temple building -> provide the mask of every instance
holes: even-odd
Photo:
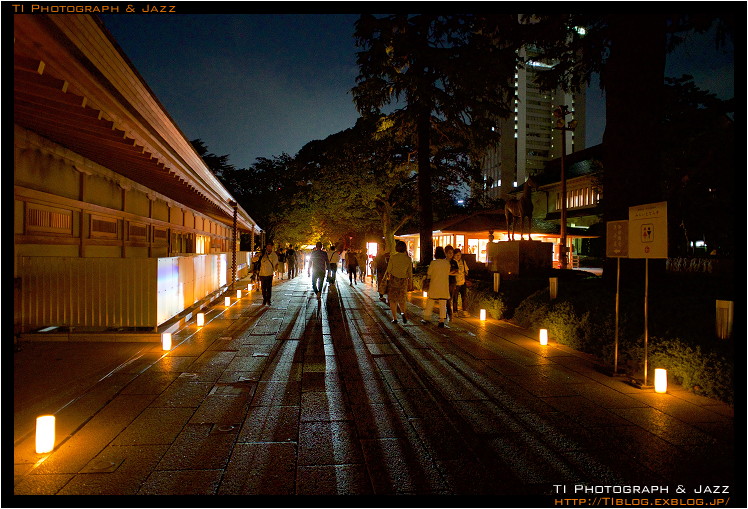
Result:
[[[14,323],[17,336],[43,332],[67,335],[70,339],[105,340],[111,331],[156,333],[227,289],[248,270],[248,252],[238,251],[240,233],[260,234],[260,228],[215,177],[98,18],[87,14],[16,14],[14,19]]]

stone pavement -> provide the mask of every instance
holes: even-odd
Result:
[[[395,324],[371,284],[350,285],[344,274],[316,300],[310,288],[310,279],[303,274],[292,280],[275,281],[272,307],[260,306],[260,292],[248,293],[229,307],[217,303],[207,313],[205,326],[198,329],[193,320],[173,335],[174,349],[164,353],[158,344],[115,344],[94,345],[89,351],[77,344],[79,374],[56,379],[57,387],[77,390],[77,397],[57,412],[56,450],[48,454],[34,453],[33,416],[16,408],[15,495],[68,494],[88,495],[173,494],[264,495],[333,494],[504,495],[516,506],[551,507],[556,499],[574,497],[575,486],[667,487],[667,498],[695,497],[693,490],[702,485],[730,486],[732,501],[741,500],[735,472],[733,408],[672,386],[666,395],[632,387],[597,370],[592,358],[555,343],[541,347],[535,333],[502,321],[459,318],[444,329],[419,323],[424,298],[410,295],[410,322]],[[87,367],[82,351],[111,363],[110,368]],[[22,391],[18,378],[34,366],[16,363],[16,391]],[[79,373],[86,368],[91,373],[85,384]],[[686,487],[686,495],[675,494],[678,486]],[[491,506],[504,499],[489,498]]]

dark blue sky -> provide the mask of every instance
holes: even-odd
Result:
[[[259,157],[273,157],[285,152],[293,157],[306,143],[352,127],[358,115],[349,92],[358,73],[353,35],[357,14],[202,14],[188,15],[119,14],[102,16],[105,24],[142,76],[188,139],[201,138],[212,153],[229,156],[229,162],[241,168],[250,166]],[[714,50],[714,35],[692,37],[668,57],[667,75],[693,74],[697,86],[711,91],[724,99],[734,96],[734,70],[732,46],[728,52]],[[594,83],[588,92],[587,146],[601,143],[604,126],[604,97]]]

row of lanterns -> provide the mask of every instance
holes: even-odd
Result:
[[[44,415],[37,417],[36,425],[36,452],[40,454],[50,452],[54,449],[55,439],[55,415]],[[656,393],[667,393],[667,373],[665,369],[657,368],[655,371],[654,389]],[[172,344],[172,337],[170,332],[164,332],[161,337],[162,339],[162,349],[166,351],[171,350]],[[541,346],[548,346],[548,329],[540,329],[539,334],[539,340]],[[205,323],[205,314],[201,312],[196,314],[196,325],[201,328]],[[486,321],[487,317],[486,309],[480,309],[479,316],[480,321]],[[231,298],[227,296],[224,302],[227,307],[231,305]],[[237,290],[237,300],[242,298],[241,290]],[[253,285],[249,284],[246,291],[253,291]],[[423,296],[427,298],[427,292],[423,292]]]
[[[172,344],[171,332],[164,332],[161,336],[162,350],[167,351],[171,350]],[[196,314],[196,327],[202,327],[205,323],[205,313],[201,312]],[[227,295],[224,299],[224,303],[226,307],[231,307],[231,297]],[[236,299],[242,299],[242,290],[236,290]],[[250,292],[253,290],[253,284],[249,283],[246,290]]]
[[[55,439],[55,425],[56,421],[54,415],[44,415],[37,417],[36,422],[35,451],[39,454],[48,453],[54,451]],[[172,334],[168,332],[161,333],[162,350],[167,351],[171,350],[172,346]],[[202,327],[205,323],[205,313],[201,312],[196,314],[196,323],[197,327]],[[231,304],[231,297],[226,296],[224,302],[228,308]],[[237,290],[236,296],[237,300],[242,298],[242,290]],[[248,284],[247,291],[251,292],[253,289],[253,284]]]

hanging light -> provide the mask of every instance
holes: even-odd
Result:
[[[486,310],[484,309],[480,309],[480,319],[481,321],[485,321],[486,319]]]
[[[227,306],[227,307],[231,305],[231,298],[228,296],[226,296],[224,300],[225,306]]]
[[[544,346],[548,345],[548,330],[546,329],[540,329],[539,334],[539,339],[540,345]]]
[[[165,332],[161,334],[162,349],[166,351],[171,350],[172,342],[171,332]]]
[[[667,393],[667,373],[666,369],[661,368],[657,368],[655,371],[655,376],[654,387],[656,393]]]
[[[55,437],[55,416],[51,415],[43,415],[36,418],[36,453],[46,453],[50,452],[54,449]]]
[[[204,326],[205,320],[205,314],[203,313],[197,313],[196,320],[197,318],[197,326],[199,327]]]

